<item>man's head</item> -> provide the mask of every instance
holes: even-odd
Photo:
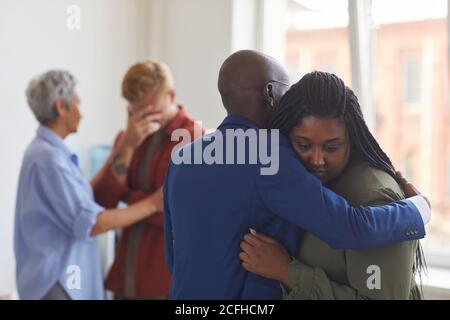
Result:
[[[266,127],[269,118],[276,109],[280,100],[283,95],[289,88],[289,80],[288,75],[284,67],[277,61],[271,57],[255,51],[247,50],[243,50],[234,53],[225,60],[219,72],[218,87],[224,106],[229,114],[235,114],[244,116],[255,122],[259,127]]]
[[[122,95],[129,103],[129,110],[131,113],[149,107],[151,114],[162,114],[161,126],[165,125],[174,112],[176,108],[175,100],[176,96],[173,78],[169,68],[165,64],[151,60],[136,63],[136,64],[130,67],[123,79],[122,84]]]
[[[71,133],[76,132],[81,118],[79,107],[80,102],[75,90],[76,82],[75,78],[68,71],[58,70],[51,70],[31,80],[26,91],[27,101],[33,113],[40,124],[51,127],[58,128],[58,132],[64,137]]]

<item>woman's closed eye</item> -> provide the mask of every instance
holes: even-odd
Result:
[[[331,152],[329,153],[335,152],[340,148],[342,144],[331,144],[329,145],[325,145],[323,149],[326,152]],[[305,143],[298,143],[296,144],[298,149],[303,151],[307,151],[311,149],[311,144]]]
[[[332,153],[338,151],[339,149],[342,145],[342,143],[336,144],[338,143],[332,143],[334,144],[329,144],[324,147],[326,148],[324,148],[326,152],[328,152]]]
[[[340,148],[338,146],[326,146],[325,151],[327,152],[332,152],[330,153],[335,152]]]
[[[311,147],[311,145],[307,143],[297,143],[298,148],[303,151],[306,151],[310,149]]]

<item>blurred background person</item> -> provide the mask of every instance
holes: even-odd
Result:
[[[122,84],[122,96],[129,102],[127,128],[118,134],[115,140],[113,150],[108,160],[93,180],[95,199],[104,207],[115,208],[120,201],[130,204],[135,203],[150,195],[160,194],[172,150],[179,142],[171,140],[172,132],[177,129],[187,129],[193,139],[195,122],[187,115],[183,106],[177,104],[173,78],[169,69],[164,63],[148,60],[132,65],[124,77]],[[106,288],[114,292],[122,299],[163,299],[168,297],[170,277],[164,258],[163,225],[163,211],[124,229],[120,237],[115,259],[106,280]]]
[[[76,132],[81,118],[79,107],[80,101],[75,89],[76,81],[68,71],[53,70],[45,73],[30,82],[26,93],[29,106],[40,125],[37,131],[36,136],[26,150],[21,169],[16,204],[14,244],[16,263],[16,279],[20,299],[104,299],[104,293],[99,251],[95,236],[108,230],[129,225],[162,210],[162,200],[160,194],[153,195],[127,208],[106,210],[94,201],[92,189],[79,170],[77,156],[70,151],[63,140],[70,134]]]

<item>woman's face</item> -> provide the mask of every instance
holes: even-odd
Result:
[[[292,145],[300,160],[310,173],[314,175],[325,184],[330,182],[342,173],[348,163],[350,154],[350,145],[345,125],[341,120],[334,118],[324,118],[312,116],[307,116],[296,126],[291,130],[290,137]]]

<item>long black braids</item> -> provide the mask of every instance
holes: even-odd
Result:
[[[319,71],[315,71],[303,76],[301,80],[293,85],[283,97],[276,112],[272,116],[269,127],[278,129],[288,137],[292,129],[300,123],[302,119],[308,116],[313,116],[339,119],[345,124],[350,142],[352,159],[359,159],[365,161],[371,166],[386,172],[397,180],[395,168],[387,155],[382,149],[368,128],[363,116],[357,97],[353,92],[340,78],[333,74]],[[419,288],[412,289],[412,298],[419,299],[423,297],[421,281],[421,272],[427,268],[422,248],[419,242],[416,252],[412,271],[414,275],[419,274],[420,280]]]

